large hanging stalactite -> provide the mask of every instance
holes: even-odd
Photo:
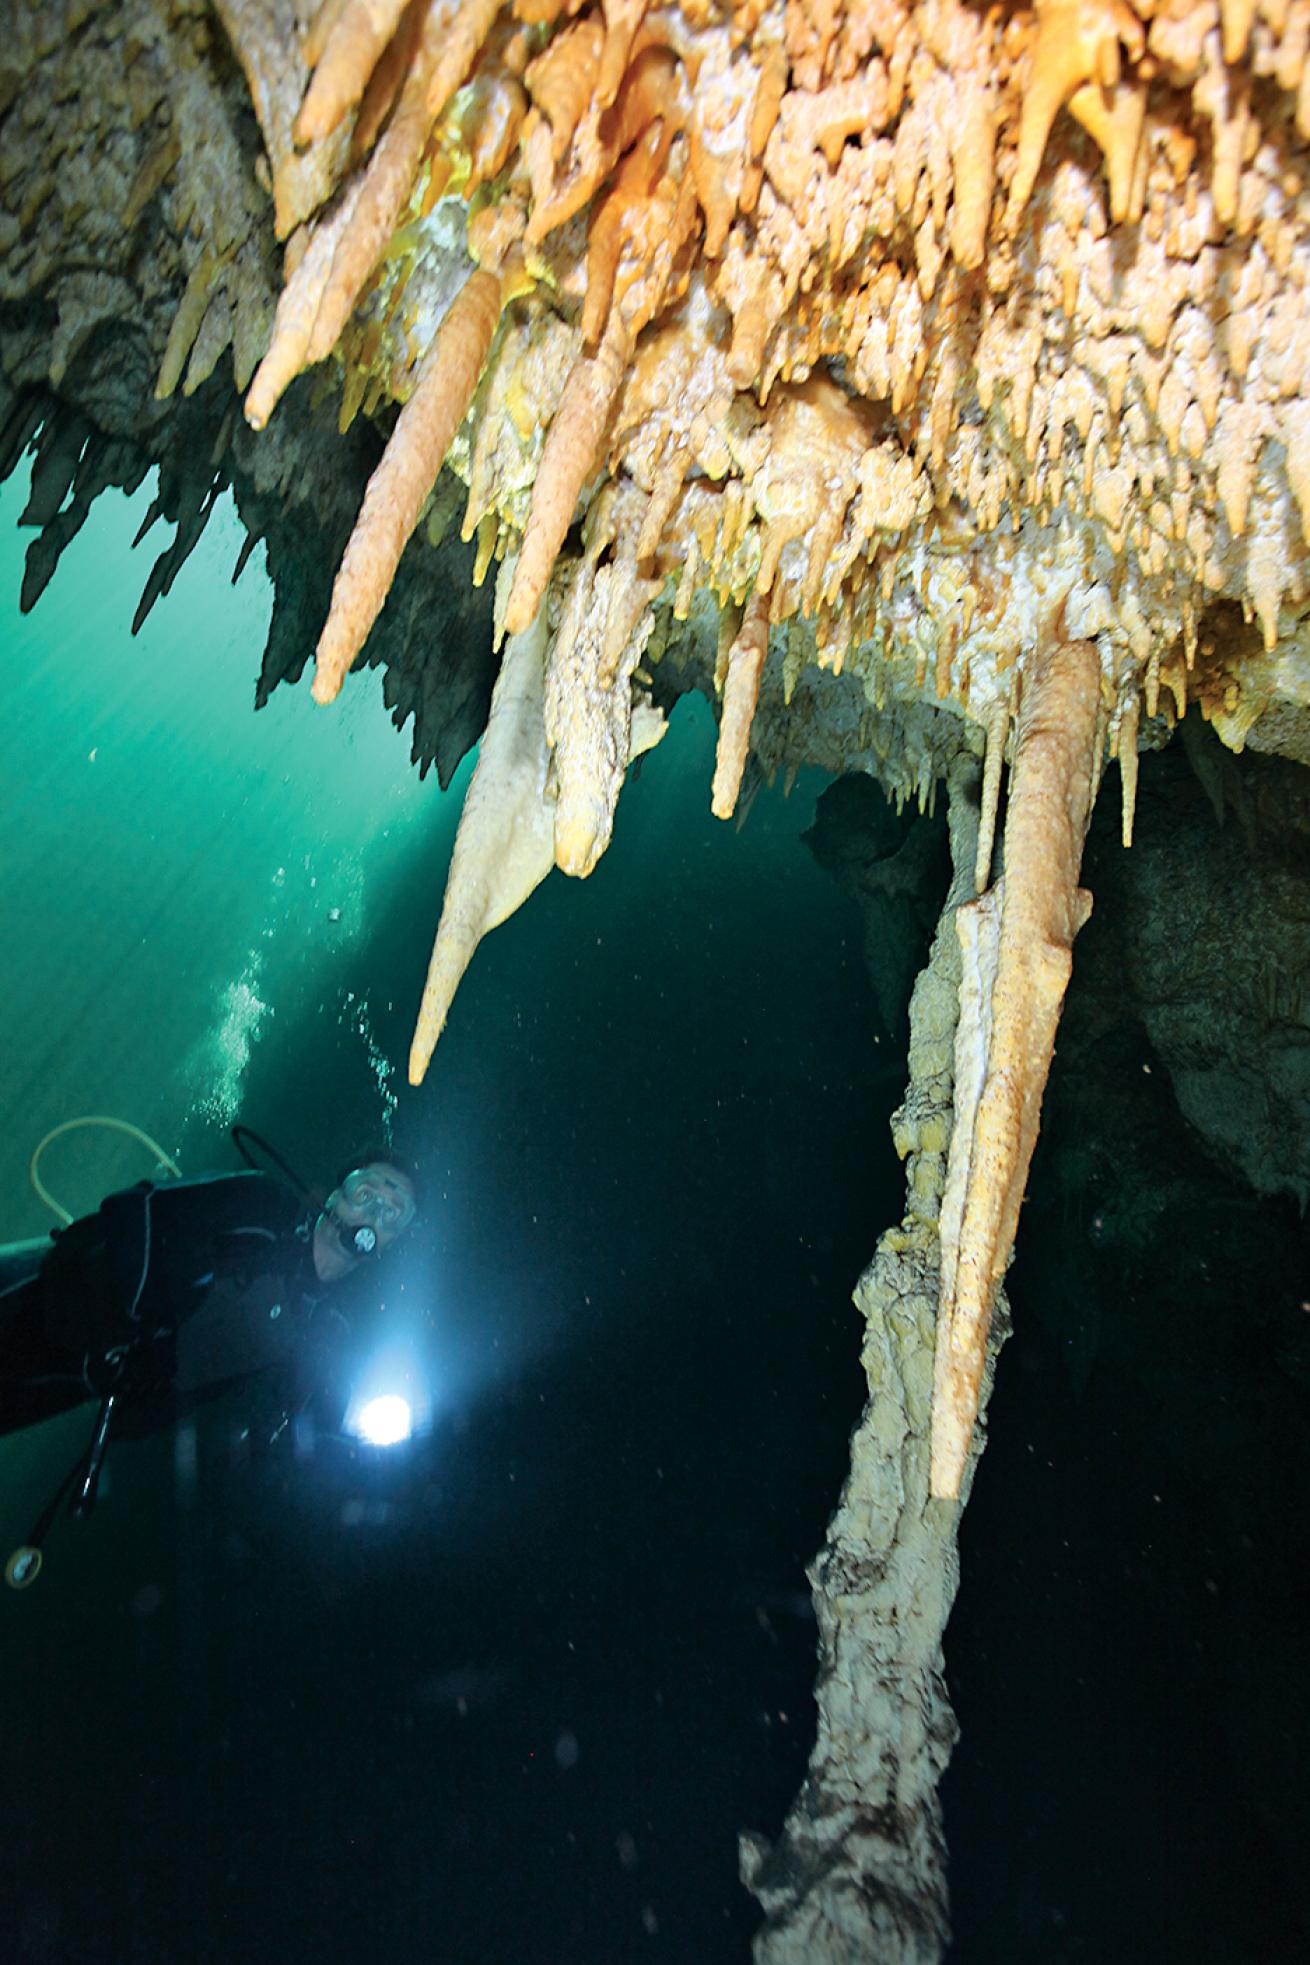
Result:
[[[1040,1118],[1041,1103],[1072,963],[1072,941],[1090,912],[1091,898],[1077,885],[1098,757],[1099,665],[1089,644],[1052,642],[1035,652],[1026,669],[1004,839],[1005,873],[995,889],[959,911],[964,983],[956,1050],[954,1122],[941,1220],[942,1262],[932,1421],[932,1492],[944,1498],[958,1497],[977,1405],[994,1296],[1009,1259]]]

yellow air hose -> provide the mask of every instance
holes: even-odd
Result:
[[[164,1167],[174,1176],[180,1177],[181,1170],[147,1133],[133,1124],[108,1115],[87,1115],[68,1120],[51,1129],[40,1141],[32,1154],[29,1166],[29,1179],[36,1194],[64,1225],[70,1224],[74,1218],[45,1188],[38,1171],[38,1164],[46,1148],[64,1133],[83,1127],[102,1127],[124,1133],[141,1143],[155,1155],[157,1165]]]

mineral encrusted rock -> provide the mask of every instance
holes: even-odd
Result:
[[[977,766],[963,756],[951,770],[949,816],[953,876],[929,957],[910,999],[910,1082],[892,1132],[907,1167],[906,1217],[884,1235],[855,1295],[864,1323],[862,1356],[869,1398],[851,1443],[851,1471],[811,1575],[819,1624],[818,1735],[807,1778],[777,1843],[749,1834],[742,1839],[742,1874],[764,1906],[768,1920],[755,1949],[760,1965],[850,1965],[854,1960],[927,1965],[941,1956],[948,1934],[946,1862],[936,1784],[957,1736],[944,1680],[942,1641],[958,1582],[957,1524],[982,1441],[975,1430],[957,1502],[931,1496],[929,1431],[940,1265],[939,1225],[950,1136],[961,961],[956,915],[970,900],[977,839]],[[983,1411],[1008,1316],[1002,1296],[992,1321],[979,1396]]]

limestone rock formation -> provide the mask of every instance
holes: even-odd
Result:
[[[971,894],[978,821],[976,764],[962,754],[950,777],[949,824],[953,876],[938,930],[910,1004],[910,1084],[892,1129],[908,1173],[906,1218],[884,1234],[855,1299],[865,1321],[863,1356],[870,1398],[852,1440],[852,1470],[811,1573],[819,1625],[818,1736],[806,1782],[776,1845],[753,1833],[742,1838],[742,1874],[768,1913],[756,1953],[761,1965],[796,1959],[933,1961],[941,1956],[949,1931],[945,1860],[937,1782],[954,1743],[956,1729],[945,1687],[942,1641],[958,1582],[957,1506],[930,1494],[930,1434],[940,1263],[938,1227],[947,1183],[962,956],[957,921]],[[1006,1318],[1002,1299],[985,1335],[979,1402],[984,1403]],[[974,1436],[960,1477],[965,1494],[982,1441]]]
[[[329,703],[355,659],[386,664],[388,705],[444,780],[487,722],[498,642],[542,664],[539,688],[504,670],[480,801],[506,729],[531,769],[532,850],[472,804],[446,911],[466,946],[535,884],[546,838],[555,866],[583,877],[606,848],[627,761],[682,689],[701,687],[722,707],[712,809],[732,816],[748,773],[813,765],[875,777],[900,806],[950,783],[957,850],[946,915],[969,956],[964,1024],[955,961],[939,943],[923,987],[936,1005],[925,1138],[909,1122],[911,1243],[885,1246],[866,1293],[874,1434],[909,1468],[888,1521],[842,1527],[819,1575],[834,1688],[887,1677],[881,1601],[877,1578],[930,1523],[933,1606],[917,1635],[894,1805],[881,1796],[888,1756],[821,1737],[820,1763],[850,1768],[839,1859],[796,1829],[786,1863],[750,1863],[771,1918],[768,1956],[800,1939],[805,1957],[931,1956],[945,1927],[929,1789],[950,1732],[929,1686],[952,1577],[951,1507],[969,1467],[997,1292],[1009,1255],[1078,921],[1081,838],[1106,758],[1119,760],[1125,845],[1132,839],[1139,750],[1162,746],[1191,704],[1226,743],[1310,760],[1310,0],[1043,0],[990,10],[964,0],[506,0],[23,0],[0,55],[0,470],[36,442],[24,606],[34,602],[97,492],[162,465],[154,511],[177,528],[146,582],[142,613],[165,593],[225,485],[268,554],[278,598],[258,699],[316,655],[315,697]],[[449,1000],[445,981],[411,1059],[420,1078]],[[936,1392],[922,1379],[931,1299],[938,1296]],[[938,1445],[931,1502],[920,1490],[929,1408]],[[513,569],[494,619],[483,583],[496,562]],[[888,1390],[884,1346],[910,1345]],[[996,866],[1007,758],[1015,768]]]

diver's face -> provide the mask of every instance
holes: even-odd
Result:
[[[348,1244],[354,1230],[368,1226],[376,1237],[376,1252],[380,1254],[411,1226],[417,1213],[413,1187],[405,1173],[386,1163],[374,1162],[351,1171],[329,1197],[314,1234],[314,1260],[320,1279],[333,1280],[350,1272],[362,1259]]]
[[[413,1223],[416,1213],[416,1202],[413,1187],[407,1176],[398,1169],[384,1163],[371,1163],[348,1174],[338,1190],[337,1209],[339,1215],[352,1229],[362,1225],[371,1226],[377,1235],[379,1249],[387,1247]]]

